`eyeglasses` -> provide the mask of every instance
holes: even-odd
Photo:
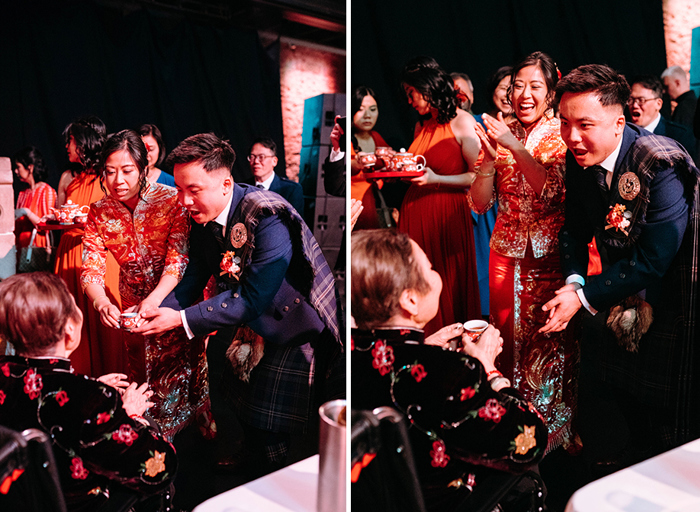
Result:
[[[637,104],[641,107],[648,101],[654,100],[659,98],[641,98],[630,97],[628,100],[627,104],[628,106],[632,106],[636,103]]]
[[[273,155],[261,155],[263,154],[257,155],[252,154],[247,157],[247,158],[250,163],[254,163],[256,160],[262,163],[267,158],[272,158],[275,156]]]

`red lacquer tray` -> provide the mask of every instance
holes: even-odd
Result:
[[[402,171],[387,171],[367,172],[365,171],[363,175],[367,179],[378,179],[399,178],[406,179],[410,178],[419,177],[423,175],[425,171],[406,172]]]

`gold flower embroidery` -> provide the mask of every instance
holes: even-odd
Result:
[[[147,460],[145,463],[146,470],[145,475],[150,477],[154,477],[166,469],[164,464],[165,454],[157,451],[155,451],[154,456]]]
[[[531,449],[536,446],[535,435],[535,426],[529,427],[524,425],[524,431],[517,436],[515,440],[516,450],[516,454],[524,455]]]

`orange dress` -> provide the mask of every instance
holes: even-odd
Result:
[[[62,278],[73,295],[77,305],[83,314],[82,340],[78,348],[70,355],[71,363],[77,373],[97,377],[103,374],[117,372],[126,373],[126,359],[121,332],[105,326],[101,323],[99,315],[83,292],[80,281],[83,247],[82,241],[84,228],[75,227],[62,233],[61,240],[56,252],[55,273]],[[100,187],[99,178],[92,174],[82,173],[73,179],[66,189],[66,200],[81,205],[89,205],[105,196]],[[119,267],[113,257],[108,256],[105,277],[105,290],[111,301],[121,308],[118,286]]]
[[[373,188],[377,185],[368,182],[364,176],[364,171],[360,171],[359,173],[351,176],[351,198],[361,201],[364,207],[354,227],[354,231],[365,229],[377,229],[381,227],[378,219],[376,202],[374,197]],[[388,145],[378,132],[372,131],[370,133],[376,147],[387,147]],[[351,158],[355,159],[356,153],[354,148],[351,144]]]
[[[438,313],[425,327],[426,336],[445,326],[458,322],[481,318],[481,311],[471,213],[464,188],[454,187],[419,186],[412,184],[408,190],[401,207],[398,230],[407,234],[423,249],[434,268],[441,276],[443,284]],[[440,175],[455,175],[469,172],[468,164],[463,157],[461,147],[454,135],[449,123],[438,124],[435,119],[428,119],[417,132],[408,152],[425,156],[427,166]]]
[[[30,188],[21,191],[18,196],[16,208],[27,208],[37,216],[42,217],[51,213],[49,209],[56,206],[57,193],[51,186],[44,182],[39,182],[34,191]],[[20,248],[28,247],[34,227],[32,223],[25,215],[15,221],[16,248],[19,252]],[[46,232],[38,232],[34,242],[34,247],[48,247],[48,238]]]

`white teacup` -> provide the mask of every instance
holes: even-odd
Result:
[[[470,338],[472,342],[476,342],[482,333],[485,331],[489,324],[485,321],[481,320],[471,320],[464,323],[464,328],[467,334]]]

